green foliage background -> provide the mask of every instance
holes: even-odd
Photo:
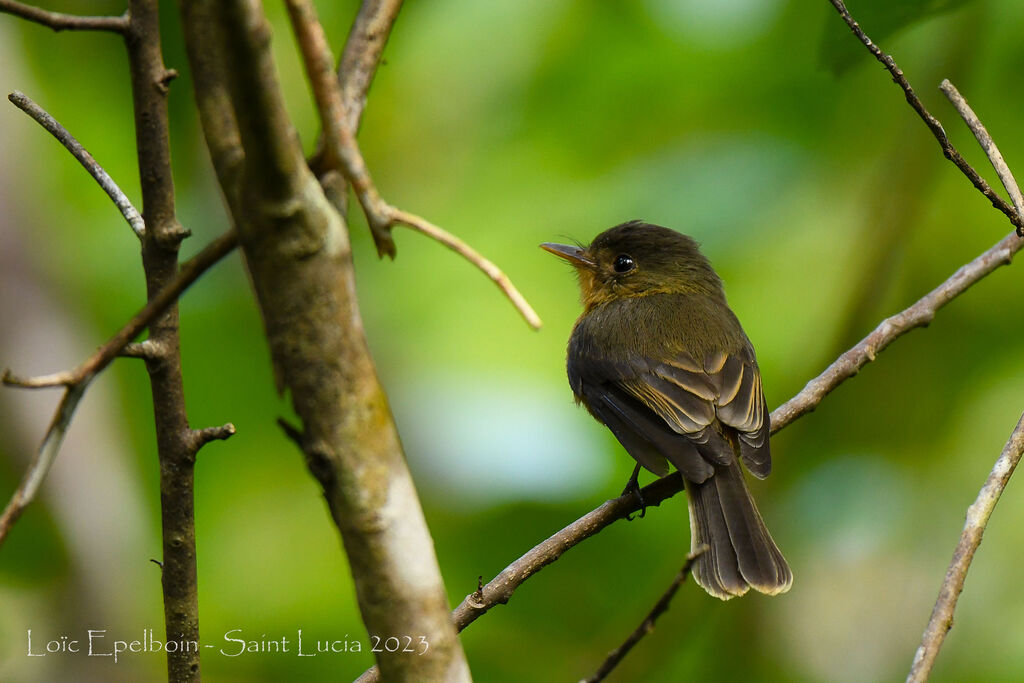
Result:
[[[382,195],[460,235],[507,270],[546,322],[532,333],[487,279],[441,246],[399,229],[397,261],[378,261],[360,219],[352,226],[363,316],[422,496],[453,604],[545,537],[621,490],[632,464],[611,437],[573,404],[564,376],[564,346],[579,307],[569,270],[536,247],[541,241],[583,240],[624,219],[642,218],[695,235],[725,280],[731,303],[757,348],[770,406],[781,404],[885,316],[904,308],[1005,234],[1010,225],[949,165],[890,79],[845,30],[829,3],[786,0],[620,0],[410,1],[397,23],[371,96],[360,140]],[[929,329],[910,333],[773,442],[775,473],[753,491],[797,578],[789,595],[719,603],[687,584],[652,633],[626,660],[611,680],[871,681],[905,676],[969,505],[1024,407],[1020,265],[999,270],[941,312]],[[338,536],[300,456],[273,423],[290,409],[275,393],[257,311],[237,253],[202,279],[181,303],[185,383],[193,426],[234,422],[238,435],[199,454],[196,500],[202,633],[204,674],[213,681],[347,680],[371,664]],[[27,657],[26,630],[32,629],[36,653],[49,640],[107,628],[107,640],[164,637],[159,577],[158,487],[148,383],[141,363],[122,359],[95,384],[46,487],[0,553],[0,680],[154,681],[163,675],[163,655]],[[0,107],[0,363],[26,375],[74,366],[136,310],[144,296],[137,244],[109,202],[66,152],[20,112]],[[545,570],[463,635],[477,681],[566,681],[584,677],[639,621],[676,573],[690,544],[682,496],[630,524],[618,523]],[[881,0],[856,0],[849,8],[895,58],[967,158],[996,185],[984,157],[935,86],[948,76],[973,103],[1012,167],[1024,163],[1021,135],[1024,6],[1013,0],[907,3],[897,12]],[[24,90],[70,129],[134,198],[138,198],[127,68],[118,37],[57,33],[0,14],[0,88]],[[1017,681],[1024,675],[1024,598],[1016,587],[1024,532],[1021,482],[1011,482],[973,567],[934,681]],[[193,231],[186,257],[228,226],[196,121],[175,4],[164,3],[166,63],[182,72],[169,98],[180,218]],[[0,396],[0,489],[5,500],[37,444],[56,397],[4,390]],[[305,146],[311,150],[319,128],[281,5],[269,0],[281,77]],[[221,655],[225,632],[250,640],[290,639],[291,652]],[[310,651],[318,640],[362,640],[363,652],[297,658],[293,645],[299,628]],[[340,47],[356,9],[351,1],[318,4],[335,46]],[[122,2],[47,2],[48,8],[91,14],[120,13]]]

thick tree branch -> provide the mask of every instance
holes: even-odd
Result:
[[[538,330],[542,323],[540,318],[510,280],[500,269],[461,240],[419,216],[392,207],[382,199],[373,183],[352,131],[347,124],[342,91],[333,72],[333,57],[311,0],[287,0],[294,30],[306,64],[307,74],[311,82],[323,126],[326,149],[326,165],[339,167],[345,177],[352,185],[369,223],[380,255],[387,254],[393,257],[396,253],[390,230],[396,225],[405,225],[443,244],[465,258],[485,273],[505,294],[531,327]]]
[[[0,12],[11,14],[42,25],[57,31],[69,30],[88,31],[105,31],[119,33],[123,33],[127,31],[129,23],[128,12],[120,16],[79,16],[44,10],[12,0],[0,0]]]
[[[953,625],[953,614],[973,557],[981,542],[983,534],[994,508],[1024,452],[1024,415],[1022,415],[975,501],[967,510],[965,524],[919,647],[916,651],[911,669],[907,678],[908,683],[920,683],[927,680],[946,635]]]
[[[219,4],[217,0],[179,0],[183,29],[189,38],[185,45],[194,86],[193,91],[206,144],[219,182],[229,205],[237,206],[239,180],[244,158],[240,135],[231,102],[228,87],[229,80],[225,63],[225,43],[218,18]]]
[[[696,551],[689,553],[684,564],[668,588],[659,599],[639,626],[628,636],[624,642],[610,653],[593,675],[585,679],[580,683],[598,683],[606,678],[640,640],[654,630],[655,622],[668,608],[672,599],[689,574],[696,559],[708,550],[708,546],[704,545]]]
[[[944,79],[939,87],[954,106],[974,135],[985,153],[1009,195],[1018,215],[1024,216],[1024,197],[1011,171],[1005,162],[1001,153],[985,127],[974,112],[965,99],[948,79]],[[1017,231],[1018,236],[1024,237],[1024,227],[1018,226]]]
[[[849,28],[871,53],[890,73],[894,81],[903,91],[907,101],[928,127],[940,145],[944,156],[956,165],[972,183],[991,203],[994,207],[1005,214],[1018,231],[1024,230],[1024,217],[991,189],[985,180],[967,163],[949,140],[941,124],[933,115],[929,113],[892,57],[886,53],[867,36],[850,14],[843,0],[829,0],[833,5]]]
[[[374,654],[389,681],[469,681],[469,670],[448,613],[447,599],[429,532],[401,448],[394,423],[368,349],[359,312],[347,228],[305,163],[294,129],[286,114],[269,44],[269,31],[259,1],[229,0],[219,5],[219,31],[226,41],[226,72],[231,74],[229,89],[245,157],[237,203],[232,208],[263,317],[279,388],[288,391],[302,423],[301,444],[311,472],[318,479],[345,546],[364,623],[370,635],[385,637],[403,634],[422,635],[429,643],[429,651],[416,657],[383,651]],[[186,26],[186,41],[197,40]]]
[[[137,237],[142,239],[145,226],[141,215],[117,184],[83,146],[53,117],[28,97],[19,91],[14,91],[8,95],[7,99],[41,125],[59,141],[89,173],[112,200],[120,211]]]

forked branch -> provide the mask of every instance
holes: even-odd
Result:
[[[105,31],[123,34],[128,30],[129,20],[127,12],[119,16],[80,16],[44,10],[13,0],[0,0],[0,12],[7,13],[47,27],[57,31],[69,30],[82,31]]]
[[[532,328],[537,329],[542,325],[540,318],[507,276],[498,267],[460,239],[417,215],[393,207],[382,199],[373,182],[352,130],[347,122],[351,116],[346,114],[342,91],[334,72],[333,56],[311,0],[286,0],[295,34],[301,49],[324,129],[326,166],[338,168],[352,186],[367,219],[380,255],[395,256],[395,246],[390,232],[395,225],[404,225],[440,242],[465,258],[487,275],[503,292]]]

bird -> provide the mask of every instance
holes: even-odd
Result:
[[[792,586],[793,573],[769,532],[747,486],[740,464],[761,480],[770,474],[770,419],[754,348],[727,302],[722,281],[693,238],[665,227],[634,220],[603,231],[588,246],[545,243],[540,247],[572,264],[578,277],[583,310],[572,331],[567,350],[567,374],[576,402],[609,429],[637,464],[627,488],[639,495],[637,479],[641,466],[656,475],[666,476],[670,462],[682,475],[687,494],[692,553],[700,551],[691,570],[696,581],[709,595],[725,600],[744,595],[750,589],[769,595],[785,593]]]

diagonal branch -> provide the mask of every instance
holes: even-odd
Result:
[[[889,72],[894,80],[904,92],[907,101],[928,127],[941,146],[944,156],[956,165],[972,183],[991,203],[994,207],[1005,214],[1018,231],[1024,231],[1024,219],[1021,214],[995,193],[984,179],[967,163],[949,140],[941,124],[933,115],[929,113],[894,60],[867,36],[850,14],[843,0],[829,0],[850,29],[872,54]]]
[[[40,484],[50,469],[81,396],[97,373],[106,367],[120,352],[133,339],[170,305],[205,271],[234,249],[238,241],[234,231],[229,231],[213,242],[191,259],[182,265],[180,270],[163,290],[152,296],[148,302],[127,324],[96,352],[74,370],[36,378],[20,378],[5,370],[2,377],[3,384],[28,388],[64,386],[66,390],[52,424],[0,519],[0,546],[24,509],[34,500]]]
[[[1011,263],[1013,257],[1024,245],[1024,241],[1012,232],[992,247],[959,269],[943,283],[906,309],[882,321],[871,333],[842,355],[817,377],[812,380],[795,396],[776,409],[771,416],[772,433],[777,432],[804,414],[813,410],[825,396],[846,380],[857,374],[862,367],[875,359],[876,355],[899,337],[916,328],[928,325],[940,309],[997,268]]]
[[[0,517],[0,545],[1,547],[14,524],[18,520],[25,509],[35,498],[43,481],[50,469],[62,444],[77,406],[87,387],[91,378],[86,378],[82,383],[67,387],[52,421],[40,446],[34,455],[18,487]]]
[[[337,71],[345,113],[344,124],[354,135],[358,130],[370,87],[395,21],[402,7],[403,0],[364,0],[350,31]]]
[[[981,542],[983,534],[993,511],[1014,470],[1024,454],[1024,415],[1022,415],[975,501],[967,510],[965,524],[919,647],[916,652],[907,679],[907,683],[921,683],[928,679],[946,635],[953,625],[953,613],[973,557]]]
[[[985,127],[961,94],[949,80],[945,79],[940,85],[940,89],[945,94],[974,134],[979,144],[985,152],[998,176],[1007,191],[1016,210],[1018,215],[1024,216],[1024,197],[1012,173],[1003,158],[1001,153]],[[1024,227],[1018,225],[1017,232],[1018,236],[1024,237]]]
[[[404,225],[440,242],[468,260],[485,273],[505,294],[531,327],[538,330],[542,323],[540,318],[510,280],[499,268],[460,239],[418,216],[391,206],[381,198],[374,184],[347,120],[341,89],[334,74],[332,54],[311,0],[286,0],[295,34],[301,49],[324,129],[326,152],[325,165],[338,167],[352,186],[367,218],[380,255],[388,254],[393,257],[396,251],[390,230],[396,225]]]
[[[27,114],[56,138],[90,174],[113,201],[122,214],[137,237],[143,238],[145,225],[141,215],[117,184],[84,147],[53,117],[32,100],[20,91],[14,91],[8,95],[8,100]]]
[[[696,559],[709,549],[707,545],[703,545],[695,551],[688,554],[684,564],[672,582],[641,623],[626,639],[623,643],[612,651],[602,663],[593,675],[585,679],[580,683],[598,683],[606,678],[640,640],[649,633],[654,630],[655,622],[668,608],[672,599],[689,574]]]
[[[158,292],[116,333],[100,348],[73,370],[38,377],[26,378],[14,374],[7,368],[1,377],[4,384],[26,388],[37,388],[61,386],[72,387],[85,381],[104,369],[127,345],[206,271],[234,249],[237,245],[237,234],[232,230],[223,234],[190,259],[182,264],[177,274]]]
[[[119,16],[80,16],[44,10],[13,0],[0,0],[0,12],[11,14],[42,25],[57,31],[70,30],[79,30],[107,31],[124,34],[127,30],[129,23],[127,12]]]

